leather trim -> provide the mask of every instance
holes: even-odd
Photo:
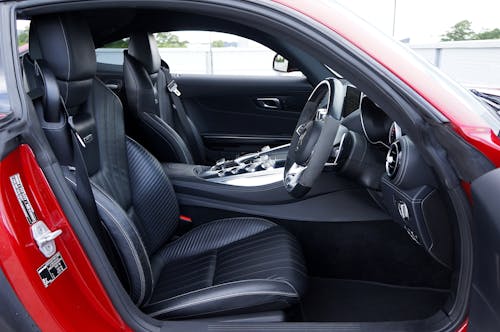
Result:
[[[219,310],[227,312],[241,308],[243,303],[247,307],[254,307],[272,304],[275,309],[283,308],[288,304],[296,302],[299,297],[298,293],[286,282],[278,280],[257,279],[232,282],[205,288],[184,294],[149,305],[143,307],[143,310],[154,317],[163,316],[174,318],[194,316],[202,316]],[[221,306],[225,303],[224,307]]]
[[[185,164],[193,164],[193,158],[186,144],[173,128],[172,128],[158,116],[154,114],[145,112],[139,113],[139,118],[150,130],[156,134],[153,140],[157,146],[162,143],[168,145],[169,149],[174,155],[172,156],[158,156],[159,152],[156,153],[160,160],[170,160]],[[158,149],[153,147],[153,151]],[[159,143],[157,139],[161,140]]]
[[[174,190],[160,163],[147,151],[135,141],[127,137],[126,143],[129,169],[129,175],[132,197],[133,219],[143,237],[143,241],[149,255],[153,254],[165,245],[177,227],[179,218],[179,209]]]
[[[233,218],[223,219],[201,225],[195,228],[181,237],[165,246],[153,259],[153,263],[159,259],[163,260],[163,264],[167,264],[181,258],[198,255],[198,254],[233,243],[261,232],[272,227],[277,227],[277,225],[265,219],[244,217],[240,218]]]
[[[33,52],[36,59],[44,59],[56,77],[62,97],[70,114],[73,114],[78,111],[74,109],[84,103],[88,96],[92,85],[92,79],[95,75],[96,69],[96,62],[94,46],[90,30],[86,22],[77,15],[65,13],[67,14],[39,16],[34,18],[31,24],[30,31],[30,41],[34,43]]]
[[[125,265],[130,287],[130,295],[133,301],[139,306],[150,298],[153,285],[153,274],[148,255],[138,231],[133,223],[117,203],[96,184],[92,183],[94,195],[101,220],[112,238],[119,254],[122,260]],[[66,175],[66,180],[71,183],[73,187],[77,186],[73,179]],[[133,261],[129,260],[132,256]]]
[[[245,312],[282,309],[298,301],[305,288],[307,275],[303,258],[297,243],[291,235],[280,227],[266,220],[255,218],[246,217],[220,220],[199,226],[168,245],[152,258],[153,271],[155,276],[155,288],[150,302],[143,306],[143,310],[158,318],[175,318],[200,317],[217,313],[225,314],[233,314],[240,311]]]

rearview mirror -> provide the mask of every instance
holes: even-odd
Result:
[[[300,70],[292,63],[280,54],[276,54],[274,57],[273,62],[273,70],[278,71],[276,72],[287,73],[296,71]]]

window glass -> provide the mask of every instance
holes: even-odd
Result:
[[[18,49],[19,53],[23,53],[27,51],[28,51],[29,44],[28,46],[29,40],[29,33],[30,21],[28,20],[18,20],[16,21],[17,29],[17,33]]]
[[[231,34],[205,31],[178,31],[174,32],[154,33],[162,59],[167,62],[173,73],[186,74],[231,75],[244,75],[271,76],[284,75],[301,76],[301,72],[281,73],[273,70],[273,60],[276,52],[254,41]],[[128,39],[123,39],[106,45],[102,48],[97,50],[97,62],[112,64],[123,64],[123,51],[128,45]]]

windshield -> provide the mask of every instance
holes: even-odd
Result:
[[[374,1],[370,0],[324,0],[328,2],[336,2],[354,13],[385,34],[391,36],[405,45],[415,53],[454,80],[460,85],[468,90],[484,93],[494,96],[500,96],[500,30],[500,20],[491,12],[500,12],[500,1],[482,0],[469,1],[443,0],[436,1],[432,0],[411,1],[395,0]],[[474,93],[485,105],[484,110],[477,110],[497,134],[500,129],[500,117],[492,103],[498,107],[498,99],[485,101],[485,95]]]

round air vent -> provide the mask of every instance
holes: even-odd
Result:
[[[401,146],[399,141],[394,141],[391,145],[386,157],[386,172],[389,177],[392,178],[396,175],[400,165],[400,156]]]
[[[389,131],[389,135],[388,140],[389,144],[391,144],[395,142],[400,139],[402,135],[402,131],[398,124],[395,122],[393,122],[391,126]]]

